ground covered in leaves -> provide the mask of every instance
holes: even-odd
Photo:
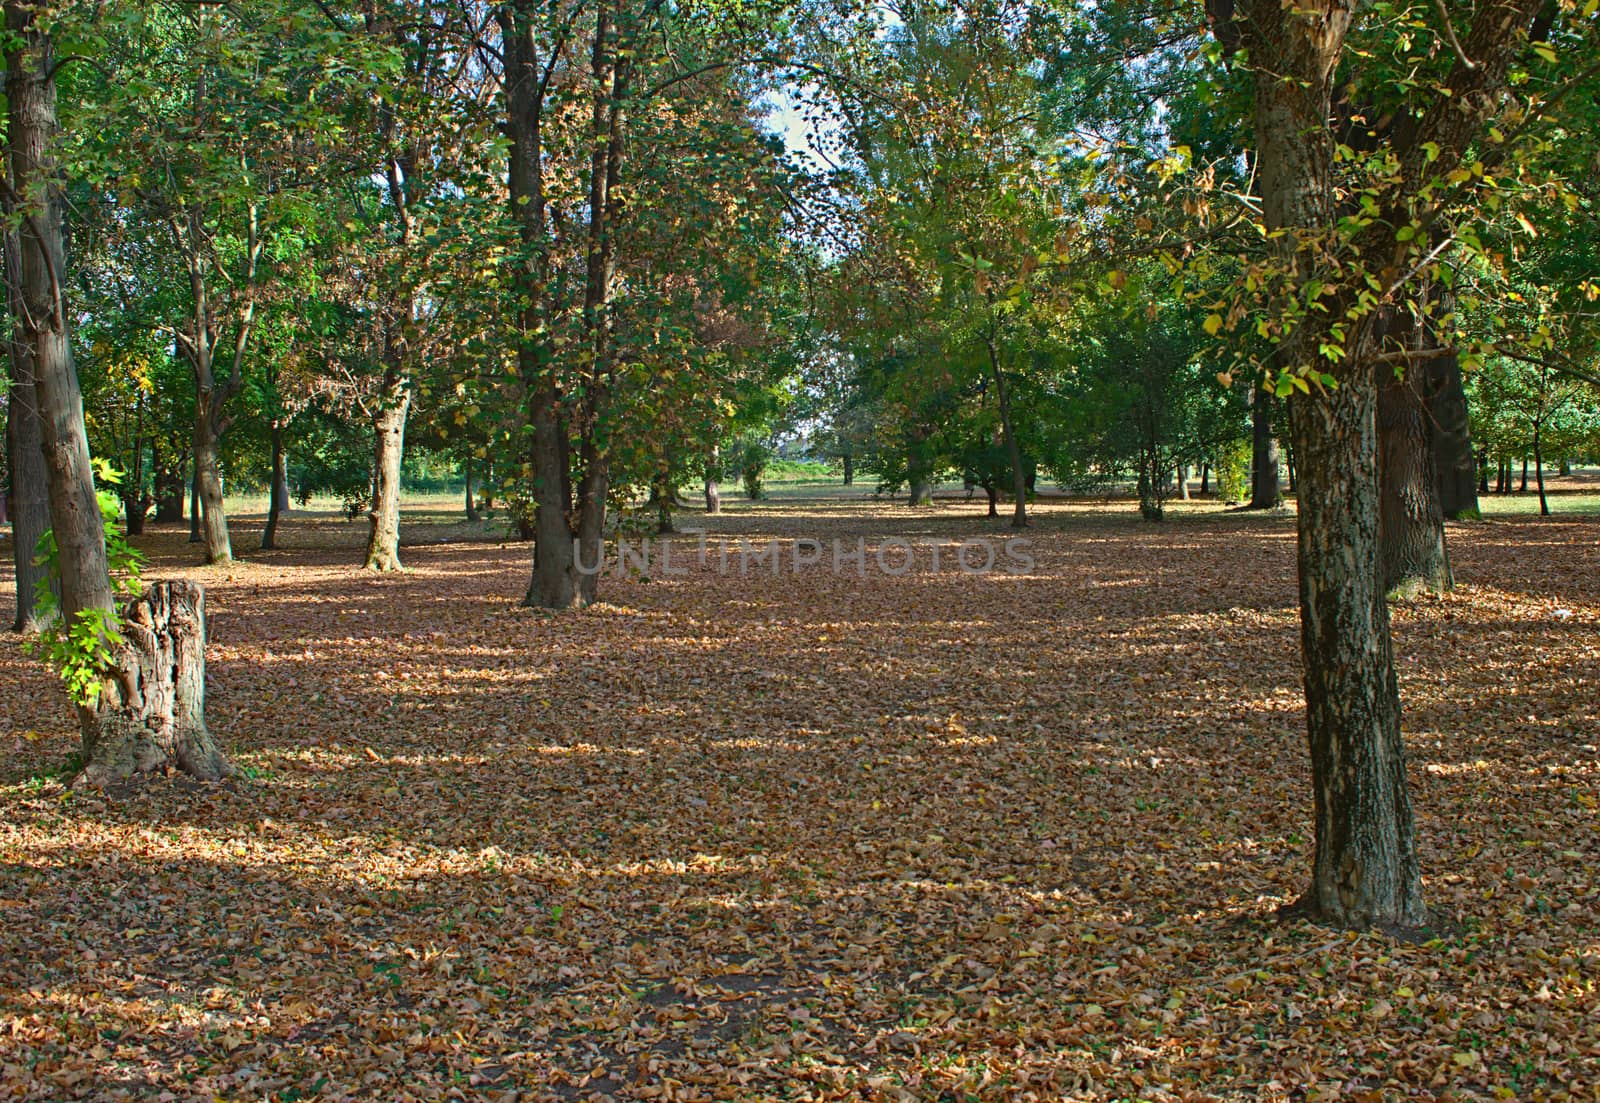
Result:
[[[951,566],[959,540],[1010,535],[959,500],[927,513],[865,501],[750,505],[714,521],[703,566],[694,536],[675,544],[672,570],[606,580],[603,607],[557,618],[519,608],[530,552],[479,531],[411,519],[406,574],[379,578],[354,569],[363,525],[301,514],[286,526],[286,547],[223,571],[199,569],[180,531],[153,533],[151,576],[194,576],[210,587],[210,722],[242,774],[220,789],[167,784],[117,798],[64,788],[58,771],[76,744],[63,695],[11,637],[0,646],[0,1099],[534,1100],[1595,1099],[1600,1088],[1600,892],[1595,883],[1600,726],[1600,517],[1499,519],[1451,528],[1458,593],[1396,609],[1396,634],[1427,893],[1448,933],[1415,945],[1275,919],[1308,868],[1310,801],[1299,692],[1292,521],[1196,507],[1157,527],[1115,510],[1052,502],[1038,511],[1028,573],[967,576]],[[897,535],[941,545],[905,574],[833,572],[830,544]],[[738,537],[784,539],[781,568],[739,571]],[[820,540],[823,563],[792,569],[794,539]]]

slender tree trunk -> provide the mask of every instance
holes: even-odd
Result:
[[[231,542],[220,469],[220,436],[212,419],[210,404],[202,395],[197,401],[194,447],[199,504],[199,522],[207,564],[224,565],[232,562]]]
[[[664,473],[654,483],[653,492],[656,502],[658,520],[657,529],[658,534],[670,534],[676,531],[672,518],[672,507],[677,496]]]
[[[201,501],[199,461],[198,454],[191,449],[191,472],[189,493],[190,501],[189,516],[190,520],[189,543],[202,543],[204,538],[201,529],[201,516],[202,510]]]
[[[1026,508],[1028,492],[1027,477],[1019,445],[1015,435],[1008,388],[999,360],[994,339],[992,335],[985,341],[995,389],[1001,429],[1013,480],[1014,506],[1011,528],[1025,528],[1028,523]]]
[[[1263,387],[1256,387],[1252,401],[1252,472],[1250,509],[1276,509],[1281,505],[1279,448],[1273,433],[1273,415],[1274,395]]]
[[[720,449],[714,446],[711,450],[706,463],[704,474],[704,493],[706,513],[712,515],[720,513],[720,496],[718,482],[718,476],[720,469]]]
[[[843,485],[848,487],[853,485],[854,475],[854,463],[853,456],[849,453],[845,453],[842,458],[843,466]]]
[[[1210,495],[1210,468],[1209,464],[1202,464],[1201,469],[1201,484],[1199,493],[1203,497]]]
[[[1540,423],[1536,421],[1534,425],[1533,445],[1537,485],[1541,516],[1550,516],[1550,510],[1546,494],[1542,460],[1541,428]],[[1525,460],[1524,475],[1524,482],[1526,482],[1526,462]]]
[[[994,484],[990,483],[984,486],[987,499],[988,510],[987,515],[991,518],[996,518],[999,516],[998,505],[998,489]]]
[[[1176,474],[1177,478],[1177,486],[1181,500],[1186,501],[1191,500],[1189,488],[1189,472],[1187,466],[1180,464],[1177,468]]]
[[[8,468],[14,500],[13,534],[16,593],[15,631],[31,633],[42,627],[35,614],[35,595],[38,584],[46,575],[45,569],[34,564],[39,541],[50,527],[48,496],[41,425],[34,383],[33,358],[29,341],[22,328],[21,277],[21,242],[16,232],[8,231],[4,237],[4,267],[7,275],[9,314],[13,326],[6,337],[11,370],[7,423]]]
[[[1344,360],[1333,366],[1338,386],[1291,399],[1290,424],[1299,484],[1297,523],[1302,640],[1316,831],[1311,885],[1299,905],[1310,914],[1343,927],[1418,926],[1426,922],[1401,739],[1398,687],[1392,659],[1387,604],[1380,574],[1377,384],[1370,343],[1357,326]],[[1311,277],[1313,246],[1337,220],[1333,175],[1334,138],[1329,127],[1333,82],[1355,5],[1331,0],[1286,7],[1270,1],[1250,4],[1243,24],[1254,74],[1254,119],[1260,196],[1268,231],[1285,231],[1277,240],[1280,258],[1300,282]],[[1330,323],[1313,315],[1287,340],[1284,362],[1291,365],[1321,363],[1316,353]]]
[[[1489,493],[1488,472],[1489,458],[1487,450],[1479,452],[1477,464],[1478,492],[1479,496],[1487,496]]]
[[[410,388],[399,388],[388,403],[373,416],[375,447],[375,476],[372,508],[369,512],[370,528],[364,563],[366,569],[383,573],[401,570],[399,554],[399,509],[405,429],[411,398]]]
[[[174,466],[175,462],[181,464],[181,457],[168,456],[160,451],[156,444],[153,448],[153,463],[156,506],[155,521],[159,524],[177,523],[183,519],[183,482],[181,466]]]
[[[16,192],[28,198],[20,232],[19,292],[26,340],[33,354],[34,389],[39,412],[51,527],[56,541],[63,618],[71,625],[116,616],[101,512],[96,497],[80,392],[70,348],[64,284],[65,252],[57,176],[48,151],[56,130],[54,66],[50,40],[34,26],[35,5],[7,0],[4,9],[9,37],[7,55],[8,134]],[[203,726],[204,636],[199,587],[187,582],[158,585],[130,604],[119,626],[123,643],[114,644],[99,694],[78,704],[84,764],[80,779],[101,785],[172,767],[206,779],[222,776],[228,769]],[[182,608],[196,616],[169,616],[174,591],[193,596]]]
[[[1521,474],[1520,485],[1518,489],[1518,493],[1524,493],[1528,490],[1529,478],[1529,458],[1526,454],[1522,457],[1521,466]]]
[[[473,493],[473,472],[471,456],[463,460],[463,472],[465,488],[465,510],[466,520],[470,523],[475,523],[479,521],[480,517]]]
[[[276,532],[281,515],[287,511],[287,484],[281,422],[274,418],[270,428],[271,458],[271,472],[268,515],[261,543],[262,550],[273,550],[276,546]]]

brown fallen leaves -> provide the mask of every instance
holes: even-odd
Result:
[[[180,567],[192,554],[177,532],[150,537],[154,574],[198,577],[211,588],[210,724],[246,776],[224,788],[159,787],[123,800],[67,790],[49,775],[74,747],[61,691],[8,640],[0,712],[0,1099],[875,1099],[1595,1099],[1600,1081],[1600,895],[1594,885],[1600,791],[1600,520],[1499,521],[1451,528],[1460,592],[1395,610],[1415,795],[1430,904],[1461,930],[1426,946],[1278,922],[1271,911],[1298,892],[1308,861],[1310,812],[1299,696],[1290,521],[1194,509],[1165,526],[1055,503],[1038,510],[1030,575],[833,575],[829,569],[606,581],[605,607],[558,618],[519,609],[529,549],[490,542],[437,544],[439,530],[413,524],[406,575],[374,578],[352,565],[353,528],[331,518],[296,516],[281,551],[222,572]],[[748,508],[715,521],[717,536],[1000,538],[975,504],[926,513],[839,499]]]

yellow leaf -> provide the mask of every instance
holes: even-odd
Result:
[[[1214,313],[1207,317],[1204,323],[1204,329],[1207,334],[1215,337],[1219,332],[1223,324],[1223,319],[1221,315]]]

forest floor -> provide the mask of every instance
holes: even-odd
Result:
[[[1393,610],[1427,899],[1449,933],[1426,943],[1336,932],[1274,915],[1305,884],[1312,819],[1299,684],[1292,519],[1188,506],[1157,527],[1128,512],[1053,501],[1037,508],[1028,570],[965,574],[951,564],[960,540],[1010,538],[973,500],[925,510],[817,494],[802,501],[734,504],[712,527],[703,566],[694,536],[679,537],[671,569],[605,579],[601,607],[555,618],[520,608],[530,550],[425,511],[407,515],[406,574],[378,577],[355,570],[364,523],[302,513],[285,523],[284,550],[205,570],[176,528],[143,537],[151,577],[190,576],[209,586],[209,722],[241,773],[221,788],[166,783],[120,797],[64,788],[60,771],[76,742],[64,696],[11,636],[0,652],[0,1099],[440,1100],[444,1099],[911,1100],[1600,1099],[1600,517],[1499,518],[1449,529],[1459,590]],[[925,547],[913,572],[833,570],[831,545],[897,536],[942,543],[938,574]],[[779,570],[719,565],[727,538],[784,539]],[[817,539],[823,562],[792,570],[794,539]],[[260,522],[239,521],[235,547],[253,547]]]

